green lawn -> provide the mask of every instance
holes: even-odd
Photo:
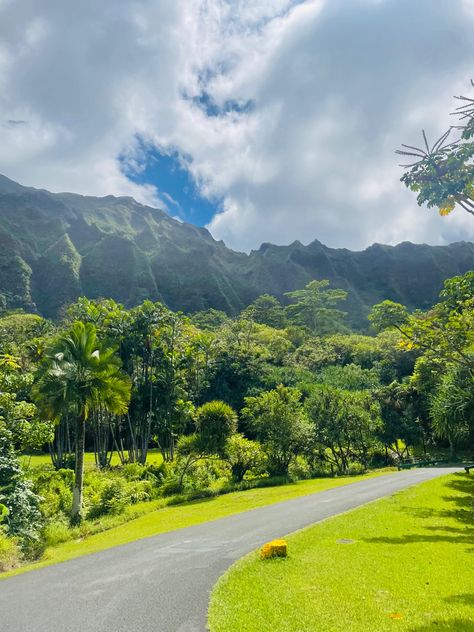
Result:
[[[434,631],[453,632],[474,631],[474,515],[473,511],[474,475],[454,474],[428,482],[313,526],[288,537],[289,558],[261,561],[255,552],[235,564],[218,583],[213,593],[209,613],[211,632],[369,632],[399,631],[422,632]]]
[[[46,465],[52,465],[50,454],[34,454],[32,455],[23,455],[21,458],[21,463],[24,469],[34,469]],[[150,449],[147,458],[147,463],[159,465],[163,461],[161,453],[158,449]],[[87,452],[85,455],[85,467],[91,467],[95,466],[95,458],[93,452]],[[120,465],[120,460],[116,452],[112,456],[111,466],[116,466]]]
[[[143,538],[217,519],[266,505],[326,490],[384,474],[391,473],[388,469],[359,476],[307,480],[283,486],[260,488],[226,494],[221,496],[174,506],[164,506],[166,500],[155,501],[132,506],[127,509],[130,517],[139,516],[120,525],[79,540],[68,541],[47,549],[45,554],[40,561],[0,575],[0,579],[23,572],[102,550]]]

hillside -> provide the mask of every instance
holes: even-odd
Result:
[[[248,255],[228,249],[223,242],[214,240],[206,229],[174,220],[161,210],[142,205],[131,198],[108,196],[100,198],[64,193],[57,194],[22,186],[0,175],[0,297],[5,306],[37,310],[45,316],[55,316],[61,307],[81,295],[92,297],[111,297],[129,307],[147,298],[164,302],[173,309],[190,312],[213,307],[234,314],[262,293],[267,292],[281,298],[284,292],[299,288],[313,278],[330,279],[332,286],[348,289],[349,297],[346,308],[354,325],[363,326],[368,307],[386,297],[401,302],[412,308],[426,308],[435,301],[444,279],[474,268],[474,243],[461,242],[445,246],[433,246],[404,243],[394,247],[376,244],[361,252],[329,248],[315,240],[306,247],[297,241],[287,247],[265,244]]]

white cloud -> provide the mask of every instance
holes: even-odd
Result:
[[[466,92],[472,69],[474,12],[472,0],[452,0],[447,4],[432,0],[221,0],[108,0],[104,2],[61,0],[0,1],[0,172],[28,185],[100,195],[111,193],[133,195],[143,202],[174,206],[152,187],[131,183],[122,171],[117,157],[127,155],[133,164],[139,136],[165,150],[179,150],[204,194],[223,198],[223,210],[209,225],[214,236],[241,250],[258,246],[263,240],[286,244],[295,239],[307,242],[315,238],[333,246],[361,248],[375,241],[392,242],[407,240],[438,243],[474,237],[473,219],[460,211],[441,219],[434,212],[418,208],[413,194],[404,189],[393,150],[402,142],[416,142],[422,125],[434,137],[450,123],[451,95]],[[221,116],[209,116],[196,100],[204,95],[221,109],[231,102],[251,104],[241,112],[228,109]]]

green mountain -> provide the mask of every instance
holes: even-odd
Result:
[[[193,312],[211,307],[235,314],[261,293],[270,293],[282,299],[284,292],[302,287],[312,279],[329,279],[334,287],[341,287],[350,292],[346,307],[353,325],[364,326],[366,313],[372,304],[386,298],[404,303],[410,308],[425,308],[434,303],[444,279],[474,269],[474,243],[460,242],[445,246],[414,245],[406,242],[394,247],[376,244],[361,252],[328,248],[316,240],[306,247],[297,241],[287,247],[265,244],[248,255],[231,250],[221,241],[215,241],[206,229],[174,220],[163,211],[140,204],[130,197],[108,196],[101,198],[65,193],[56,194],[20,185],[0,175],[0,298],[4,306],[38,311],[47,317],[55,316],[62,306],[83,294],[91,298],[110,297],[130,307],[148,298],[165,302],[172,309]]]

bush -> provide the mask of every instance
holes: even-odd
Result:
[[[237,416],[234,410],[222,401],[212,401],[201,406],[196,413],[196,428],[199,439],[200,449],[204,452],[211,454],[222,454],[225,449],[227,439],[236,431],[237,425]]]
[[[119,514],[124,510],[130,499],[127,487],[127,484],[125,480],[117,478],[105,484],[101,491],[97,500],[89,510],[88,517],[92,519],[99,517],[106,514]]]
[[[239,482],[243,480],[245,476],[248,472],[261,473],[266,463],[266,456],[258,442],[249,440],[240,434],[235,434],[228,439],[227,446],[227,460],[230,465],[232,473],[232,477],[235,482]]]
[[[74,533],[74,529],[70,527],[69,522],[65,519],[57,519],[59,520],[54,520],[48,523],[43,530],[43,538],[46,546],[53,546],[70,540]]]
[[[40,508],[43,515],[46,520],[54,519],[61,515],[68,516],[72,505],[72,487],[74,475],[71,470],[62,469],[55,471],[46,470],[33,471],[34,491],[41,497]]]
[[[3,438],[0,443],[0,503],[7,508],[8,514],[3,518],[6,535],[16,537],[20,548],[26,557],[35,557],[38,553],[39,540],[42,523],[42,515],[39,509],[40,498],[33,490],[33,483],[24,478],[20,465],[11,445]]]
[[[346,474],[350,476],[360,475],[365,473],[367,468],[362,464],[359,462],[351,462],[348,467],[345,473]]]
[[[117,473],[111,474],[104,476],[102,472],[102,476],[94,477],[94,484],[89,491],[93,492],[88,497],[88,517],[94,519],[108,514],[115,515],[119,514],[125,510],[126,506],[135,504],[139,502],[148,501],[152,498],[152,485],[150,481],[146,480],[133,480],[128,482],[126,478]]]
[[[293,481],[308,479],[312,477],[311,469],[306,459],[302,456],[298,456],[294,461],[290,462],[288,473],[289,478]]]
[[[4,532],[0,531],[0,572],[5,572],[18,566],[20,562],[20,553],[15,539],[7,537]]]

